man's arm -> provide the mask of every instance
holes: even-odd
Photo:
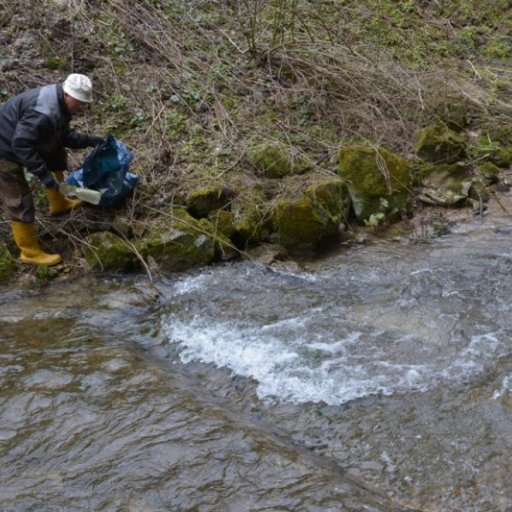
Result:
[[[79,133],[70,128],[66,132],[64,139],[64,146],[73,149],[82,149],[88,147],[94,147],[106,141],[101,137],[93,136]]]

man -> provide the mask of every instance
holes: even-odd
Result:
[[[34,224],[35,216],[34,201],[23,171],[23,168],[37,177],[46,188],[50,211],[53,216],[67,212],[79,204],[60,194],[58,182],[63,181],[64,173],[67,169],[67,156],[65,148],[81,149],[95,146],[103,142],[102,138],[78,133],[71,129],[69,124],[73,115],[78,114],[92,101],[92,82],[87,76],[79,74],[70,74],[64,82],[40,87],[15,96],[0,106],[0,198],[10,214],[13,237],[21,252],[20,257],[22,262],[48,266],[60,263],[62,259],[59,254],[48,254],[41,249],[37,241]]]

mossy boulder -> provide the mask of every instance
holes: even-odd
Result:
[[[334,221],[338,224],[346,218],[350,207],[350,199],[347,185],[343,180],[335,178],[330,180],[312,184],[307,188],[306,193],[315,203],[324,209],[332,216]]]
[[[271,222],[271,214],[268,207],[252,203],[241,205],[234,211],[234,217],[233,217],[235,232],[231,238],[240,247],[247,247],[258,243],[267,239],[270,235],[272,231]]]
[[[139,261],[135,253],[124,240],[115,234],[107,231],[102,231],[90,235],[85,238],[85,244],[83,250],[83,254],[89,267],[96,270],[101,270],[111,272],[124,272],[132,270],[138,267]]]
[[[193,217],[183,208],[173,208],[167,216],[161,218],[136,245],[143,257],[152,257],[161,268],[170,271],[182,271],[186,269],[211,263],[215,258],[215,241],[211,234],[213,230],[210,222],[205,219],[198,220]]]
[[[244,249],[252,245],[255,245],[267,239],[272,234],[272,212],[269,206],[268,199],[263,189],[259,186],[255,186],[238,195],[236,200],[232,205],[232,215],[231,219],[233,232],[230,236],[231,240],[239,247]]]
[[[213,231],[215,233],[219,233],[224,236],[230,239],[235,234],[236,230],[233,212],[225,210],[216,210],[209,213],[208,219],[212,225]]]
[[[224,208],[226,208],[233,196],[233,192],[227,188],[219,185],[210,185],[193,190],[187,195],[186,202],[189,211],[194,217],[201,218],[207,217],[210,212]]]
[[[270,265],[276,262],[286,260],[288,256],[288,253],[284,247],[278,244],[272,243],[264,243],[249,249],[245,254],[246,258],[260,263],[264,265]]]
[[[477,166],[480,172],[487,183],[491,185],[495,184],[499,181],[500,169],[496,165],[491,162],[482,162]]]
[[[481,205],[488,202],[491,196],[486,182],[482,179],[474,179],[471,184],[468,194],[469,198],[476,202],[476,205]]]
[[[284,199],[279,201],[276,208],[275,219],[277,230],[279,243],[292,255],[303,254],[311,254],[317,252],[320,248],[322,244],[335,237],[338,232],[338,226],[331,222],[330,217],[325,210],[317,206],[310,196],[303,196],[302,197],[293,199]]]
[[[236,232],[233,223],[233,215],[230,211],[222,210],[217,210],[210,213],[208,217],[210,232],[215,244],[216,255],[220,259],[224,261],[235,259],[239,256],[239,252],[231,239],[232,235]]]
[[[15,274],[17,265],[14,257],[4,244],[0,244],[0,284],[4,284],[9,281],[14,274]]]
[[[247,154],[249,161],[254,168],[261,173],[264,177],[278,179],[294,174],[302,174],[309,171],[312,167],[309,161],[295,148],[276,143],[265,143],[260,145],[252,147]]]
[[[215,250],[215,258],[224,261],[230,261],[238,258],[240,254],[239,250],[233,243],[230,239],[224,236],[218,234],[214,236]]]
[[[343,180],[335,179],[330,181],[310,185],[303,196],[278,201],[275,212],[275,223],[278,241],[291,254],[314,254],[330,242],[338,238],[339,234],[339,226],[346,217],[349,205],[347,188]]]
[[[420,188],[418,198],[422,201],[428,204],[452,207],[462,206],[466,204],[468,199],[473,180],[469,169],[464,163],[458,163],[454,164],[426,165],[421,168],[421,173],[419,179]]]
[[[339,174],[346,181],[355,217],[360,221],[366,221],[376,214],[381,214],[388,220],[393,220],[410,211],[413,203],[411,165],[406,159],[383,148],[378,149],[362,145],[356,145],[342,148],[339,154]]]
[[[464,138],[454,131],[444,126],[430,126],[420,130],[417,137],[415,149],[417,156],[421,159],[427,162],[439,164],[444,163],[454,163],[465,158],[466,154],[466,144]]]

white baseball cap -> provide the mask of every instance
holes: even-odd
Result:
[[[81,74],[74,73],[69,75],[66,79],[63,84],[63,90],[73,98],[79,101],[86,103],[90,103],[93,101],[92,94],[92,83],[90,79],[86,76]]]

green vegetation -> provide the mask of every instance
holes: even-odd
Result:
[[[12,278],[16,270],[16,263],[15,259],[7,248],[0,243],[0,285],[8,282],[10,278]]]
[[[109,232],[98,232],[86,237],[87,244],[84,250],[84,254],[86,261],[90,268],[113,272],[121,272],[130,270],[136,267],[137,260],[130,248],[119,236]]]

